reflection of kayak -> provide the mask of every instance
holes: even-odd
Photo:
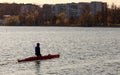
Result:
[[[46,55],[39,57],[35,56],[26,58],[24,59],[18,60],[18,62],[30,61],[37,60],[43,60],[55,58],[59,58],[60,55],[58,54],[53,55],[49,54],[47,55]]]

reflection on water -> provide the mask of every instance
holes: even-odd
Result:
[[[120,28],[96,28],[72,27],[0,27],[0,75],[120,75]],[[17,59],[23,59],[29,57],[34,56],[34,48],[37,42],[41,42],[41,51],[42,55],[53,54],[60,54],[60,58],[42,61],[34,61],[22,63],[12,63],[17,61]]]
[[[35,61],[35,66],[36,72],[35,70],[35,75],[40,75],[40,61]]]

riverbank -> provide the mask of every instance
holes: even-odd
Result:
[[[58,27],[120,27],[120,24],[116,24],[104,25],[86,25],[74,24],[41,24],[39,25],[10,25],[13,26],[32,26],[30,27],[34,26],[38,26],[51,27],[55,27],[53,26]],[[4,25],[0,25],[1,26],[6,26]]]

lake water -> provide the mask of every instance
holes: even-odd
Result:
[[[99,28],[95,27],[91,28],[83,27],[9,27],[5,26],[7,27],[0,27],[0,75],[120,75],[120,28]],[[60,54],[60,58],[52,59],[48,60],[36,61],[20,63],[16,63],[18,59],[22,59],[27,57],[34,56],[34,48],[37,42],[41,42],[41,51],[42,55],[51,54]]]

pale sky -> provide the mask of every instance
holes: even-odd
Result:
[[[108,4],[112,4],[113,3],[117,5],[118,6],[120,6],[120,0],[83,0],[85,1],[81,0],[0,0],[0,3],[26,3],[39,4],[53,4],[64,3],[68,3],[75,2],[76,3],[81,2],[85,2],[98,1],[107,2]]]

